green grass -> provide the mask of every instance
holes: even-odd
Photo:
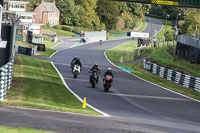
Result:
[[[15,40],[15,45],[16,45],[29,48],[34,48],[35,46],[35,45],[27,43],[28,42],[16,41]]]
[[[146,57],[150,56],[159,49],[161,50],[165,49],[166,51],[167,47],[166,45],[167,45],[165,42],[165,46],[163,46],[164,44],[164,42],[159,42],[159,46],[158,44],[157,48],[152,48],[150,45],[141,49],[141,57]],[[168,46],[169,44],[172,48],[172,46],[174,47],[176,47],[176,43],[175,41],[174,46],[173,45],[173,41],[169,41],[171,42],[168,42]],[[162,56],[163,58],[163,53]],[[162,47],[166,47],[164,48]]]
[[[44,38],[44,41],[50,41],[50,42],[54,39],[51,37],[49,37],[45,35],[40,35],[38,36]]]
[[[197,92],[188,88],[183,87],[177,84],[162,78],[157,75],[151,73],[143,69],[143,63],[135,63],[131,64],[117,64],[118,66],[122,66],[132,70],[134,71],[132,73],[146,80],[164,87],[182,94],[196,99],[200,100],[200,93]],[[185,73],[190,73],[191,75],[199,77],[200,75],[200,65],[191,64],[187,62],[179,61],[174,62],[174,61],[171,55],[167,52],[166,47],[164,50],[162,46],[164,44],[161,44],[159,48],[157,50],[152,48],[144,48],[146,49],[142,52],[143,56],[152,55],[152,60],[153,62],[157,62],[161,64],[169,67],[169,66],[182,71],[185,71]],[[130,55],[125,53],[132,53],[133,51],[134,50],[129,48],[129,43],[127,43],[115,48],[114,48],[106,52],[107,57],[114,63],[119,63],[119,61],[118,61],[121,56],[124,56],[124,58],[129,58]],[[165,53],[165,58],[163,58],[163,49]]]
[[[118,47],[113,48],[113,49],[106,52],[106,54],[111,61],[115,63],[120,63],[120,59],[121,57],[123,58],[123,62],[127,62],[132,61],[134,60],[135,50],[137,48],[136,43],[137,45],[137,41],[134,41],[127,43]]]
[[[9,127],[1,126],[0,128],[0,132],[3,133],[54,133],[56,132],[45,131],[39,130],[28,128],[19,128]]]
[[[52,47],[56,45],[57,45],[57,44],[62,42],[63,41],[59,40],[56,42],[42,42],[43,45],[44,43],[46,47],[46,51],[45,52],[41,51],[38,52],[38,56],[49,57],[54,53],[57,51],[53,49],[50,48]]]
[[[14,73],[14,77],[11,89],[8,90],[7,97],[1,104],[7,105],[20,106],[35,108],[47,109],[50,110],[57,110],[61,111],[81,113],[86,114],[98,115],[100,114],[96,112],[88,107],[85,109],[82,108],[82,104],[75,96],[71,94],[68,90],[63,84],[59,76],[54,68],[49,61],[34,59],[26,57],[18,56],[15,57]]]
[[[144,21],[142,21],[142,25],[141,26],[137,31],[142,32],[140,31],[144,30],[145,26],[146,28],[147,23]]]
[[[50,30],[55,31],[57,35],[64,36],[74,36],[75,34],[71,32],[62,30],[59,30],[54,28],[48,27],[44,27],[43,25],[42,29]]]

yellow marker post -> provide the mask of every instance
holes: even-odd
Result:
[[[82,103],[82,108],[86,108],[86,97],[84,97],[83,104]]]

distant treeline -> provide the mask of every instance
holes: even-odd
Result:
[[[136,25],[144,16],[144,14],[147,14],[150,8],[150,5],[130,2],[120,2],[108,0],[56,0],[56,5],[57,7],[60,11],[60,25],[67,25],[72,26],[83,27],[94,30],[120,31],[133,29]],[[31,2],[28,4],[29,10],[33,10],[35,6],[39,4],[41,0],[20,0],[22,1],[26,1]],[[53,0],[45,0],[45,2],[53,2]]]

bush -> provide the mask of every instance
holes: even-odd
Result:
[[[62,30],[68,31],[72,32],[74,29],[75,28],[70,26],[64,25],[62,26]]]
[[[62,27],[62,25],[57,25],[56,24],[55,29],[62,30],[63,25]]]

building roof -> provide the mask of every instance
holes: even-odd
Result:
[[[53,11],[60,12],[54,3],[44,2],[44,6],[46,7],[47,11],[51,11],[49,12]]]

